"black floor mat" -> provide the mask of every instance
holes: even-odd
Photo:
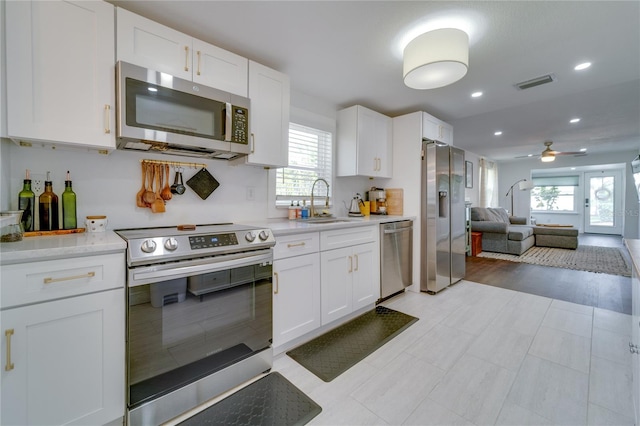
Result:
[[[360,361],[400,333],[418,319],[409,315],[381,306],[374,309],[288,352],[288,355],[324,381],[329,382]]]
[[[317,404],[290,382],[277,372],[273,372],[206,409],[178,424],[184,426],[211,425],[231,426],[240,425],[263,425],[284,426],[303,425],[307,423],[322,411],[321,407]]]

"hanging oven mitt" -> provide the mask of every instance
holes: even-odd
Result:
[[[187,185],[199,196],[204,200],[208,198],[211,193],[219,186],[219,182],[205,169],[207,168],[203,168],[199,171],[187,181]]]

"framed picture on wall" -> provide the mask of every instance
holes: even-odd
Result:
[[[473,163],[469,161],[465,161],[465,187],[468,188],[473,188]]]

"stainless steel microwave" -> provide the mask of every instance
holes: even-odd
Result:
[[[246,98],[169,75],[120,61],[116,66],[117,88],[117,144],[119,149],[145,151],[204,158],[233,159],[249,154],[249,126],[250,100]]]

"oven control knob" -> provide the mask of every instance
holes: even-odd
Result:
[[[170,237],[172,238],[169,238],[165,241],[164,246],[168,251],[173,251],[177,249],[178,247],[178,243],[176,239],[177,238]]]
[[[141,246],[141,250],[146,253],[151,253],[155,251],[156,247],[156,243],[152,239],[148,239],[143,242]]]
[[[252,242],[255,240],[256,236],[256,235],[254,232],[250,231],[245,234],[245,238],[248,242]]]
[[[263,230],[259,233],[259,237],[261,241],[266,241],[269,237],[269,232],[264,230]]]

